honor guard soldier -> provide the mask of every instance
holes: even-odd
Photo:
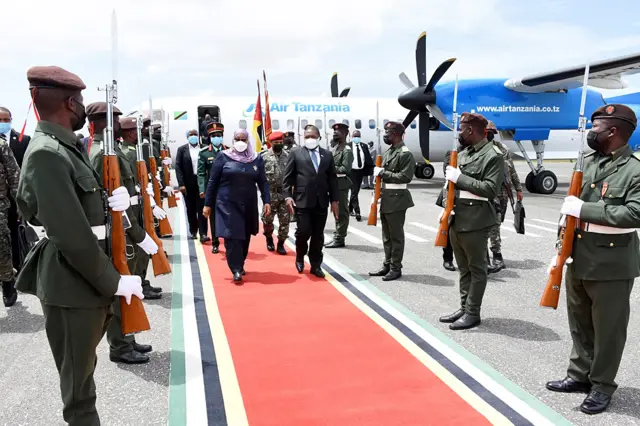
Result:
[[[296,146],[295,141],[295,133],[292,131],[288,131],[284,133],[284,149],[285,151],[289,151],[295,147]]]
[[[125,233],[127,248],[127,262],[129,270],[132,274],[139,275],[135,268],[136,266],[135,244],[149,255],[157,253],[158,247],[139,223],[134,208],[138,201],[138,195],[132,171],[126,156],[116,143],[115,147],[120,173],[120,182],[127,189],[130,199],[130,206],[126,212],[129,223]],[[120,301],[116,299],[113,305],[114,315],[107,329],[107,338],[110,348],[110,361],[132,364],[149,362],[149,357],[143,353],[151,351],[151,346],[137,344],[133,336],[124,336],[122,330],[122,321],[120,309]],[[89,153],[90,160],[99,177],[101,184],[104,180],[104,151],[103,147],[104,139],[104,130],[107,125],[107,102],[97,102],[87,105],[86,112],[89,122],[93,124],[95,132],[94,141]],[[121,113],[114,105],[113,110],[113,130],[114,138],[120,134],[120,124],[118,118]],[[146,298],[158,299],[159,295],[143,285],[143,293]]]
[[[197,206],[200,212],[203,206],[207,187],[210,177],[212,166],[216,157],[223,149],[223,144],[224,126],[222,123],[208,122],[206,129],[209,137],[201,138],[206,147],[201,148],[198,158],[197,167],[197,178],[201,203]],[[207,224],[207,218],[202,215],[198,215],[200,240],[203,243],[209,241],[207,228],[210,228],[213,239],[212,253],[217,254],[219,250],[220,243],[219,238],[215,236],[215,214],[211,214]]]
[[[505,172],[502,185],[497,196],[494,200],[496,209],[498,213],[500,222],[504,222],[509,200],[513,198],[512,192],[515,187],[518,201],[522,201],[523,197],[523,192],[520,180],[512,160],[510,152],[504,144],[493,138],[498,133],[495,124],[489,120],[487,127],[487,139],[500,149],[505,162]],[[490,245],[493,256],[493,262],[489,264],[488,273],[495,273],[505,268],[501,250],[500,223],[490,229]]]
[[[468,329],[480,325],[480,310],[487,282],[487,246],[490,228],[500,223],[492,201],[497,197],[503,180],[505,169],[505,164],[501,150],[486,139],[487,120],[480,114],[466,112],[461,115],[459,141],[465,148],[459,155],[458,168],[447,165],[445,179],[454,182],[456,190],[455,203],[453,209],[453,220],[449,228],[451,243],[459,270],[460,282],[460,308],[452,314],[440,318],[440,322],[449,323],[452,330]]]
[[[372,276],[381,276],[384,281],[396,280],[402,276],[401,270],[405,244],[404,227],[407,209],[414,206],[411,194],[407,187],[412,180],[415,172],[416,165],[414,157],[404,143],[405,128],[400,122],[388,122],[385,126],[384,142],[391,147],[383,154],[383,167],[374,167],[373,177],[381,176],[383,185],[380,198],[380,211],[385,258],[382,269],[368,274]]]
[[[630,313],[630,297],[635,278],[640,276],[640,246],[636,229],[640,227],[640,161],[627,143],[637,126],[637,118],[633,111],[625,105],[612,104],[599,107],[591,116],[592,127],[587,136],[588,146],[595,151],[584,158],[583,181],[580,197],[567,196],[560,212],[580,219],[571,256],[573,260],[567,267],[565,282],[569,323],[573,344],[566,378],[546,383],[547,389],[557,392],[583,392],[588,394],[580,408],[583,413],[596,414],[606,410],[617,387],[615,380],[625,345]]]
[[[24,158],[17,198],[18,208],[24,220],[36,226],[43,226],[47,233],[29,253],[16,284],[18,290],[35,295],[40,299],[45,319],[46,334],[60,378],[64,420],[71,426],[98,425],[100,421],[95,405],[96,393],[94,374],[97,361],[96,348],[103,336],[112,315],[112,305],[116,295],[123,296],[130,302],[132,295],[143,298],[140,278],[136,276],[120,275],[105,252],[107,243],[106,211],[123,212],[130,206],[129,192],[123,187],[117,188],[105,201],[100,177],[91,166],[74,132],[84,128],[86,115],[81,92],[87,87],[78,76],[58,67],[32,67],[27,72],[32,98],[41,118]]]
[[[5,139],[5,134],[0,134],[0,242],[0,282],[2,282],[3,302],[6,308],[12,306],[17,302],[17,292],[15,289],[14,265],[12,253],[11,234],[11,229],[9,225],[9,214],[11,206],[11,199],[15,200],[19,183],[20,169],[16,160],[10,147],[10,141]]]
[[[352,169],[353,159],[353,153],[351,147],[346,144],[346,139],[349,132],[349,127],[343,123],[337,123],[333,125],[334,133],[332,143],[334,160],[338,181],[340,194],[339,205],[339,215],[336,221],[336,228],[332,240],[324,246],[327,248],[334,248],[345,247],[345,240],[347,233],[349,222],[349,193],[352,183],[349,177]]]
[[[281,255],[287,255],[284,244],[288,237],[289,230],[290,214],[285,202],[283,187],[284,183],[284,174],[289,155],[284,149],[284,134],[281,132],[274,132],[268,137],[272,147],[263,154],[266,176],[268,182],[270,191],[271,209],[269,215],[263,215],[262,219],[267,248],[270,252],[275,250],[273,237],[274,225],[274,216],[277,215],[279,223],[278,236],[277,253]]]

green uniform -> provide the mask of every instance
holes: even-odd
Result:
[[[351,173],[354,156],[350,146],[346,145],[344,147],[337,146],[333,154],[336,171],[338,178],[338,182],[340,195],[339,202],[339,215],[336,224],[336,229],[333,236],[334,242],[344,243],[347,233],[349,222],[349,194],[352,184],[349,175]]]
[[[460,284],[461,310],[472,316],[479,316],[487,281],[487,246],[490,229],[500,222],[492,200],[497,196],[503,181],[505,164],[502,153],[497,146],[485,139],[474,146],[465,149],[458,155],[458,167],[461,173],[456,183],[456,192],[453,221],[450,227],[450,235],[452,247],[460,275]]]
[[[383,162],[382,166],[384,170],[380,176],[383,183],[380,200],[380,211],[382,230],[382,236],[385,255],[384,266],[396,271],[401,271],[405,244],[404,227],[407,209],[414,206],[411,194],[406,185],[411,182],[414,176],[416,165],[414,157],[406,145],[402,143],[391,147],[383,154]]]
[[[44,226],[48,235],[29,252],[17,281],[17,289],[35,295],[40,299],[45,317],[45,330],[60,378],[64,420],[72,426],[100,425],[100,421],[95,405],[96,397],[94,375],[96,361],[96,348],[103,336],[112,313],[112,307],[120,276],[105,252],[105,218],[106,204],[100,178],[89,162],[75,134],[69,130],[47,121],[40,120],[25,154],[17,198],[19,211],[25,220],[37,226]]]
[[[210,177],[211,170],[216,157],[223,149],[223,146],[217,147],[210,143],[209,145],[201,149],[199,153],[197,165],[197,177],[199,192],[203,197],[206,193],[207,187]],[[215,235],[215,211],[209,216],[209,221],[213,242],[213,246],[219,246],[219,239]]]
[[[267,216],[263,215],[262,220],[264,227],[264,235],[271,238],[274,231],[274,217],[277,215],[279,223],[278,238],[279,242],[284,242],[288,237],[289,232],[290,216],[284,197],[283,190],[284,173],[286,168],[287,161],[289,157],[289,153],[283,149],[279,154],[275,153],[272,148],[263,154],[266,177],[269,184],[271,213]]]
[[[111,356],[119,356],[131,352],[133,349],[134,336],[124,336],[122,330],[122,324],[120,310],[120,302],[117,298],[114,302],[114,316],[107,329],[107,339],[109,343]],[[142,242],[146,236],[146,232],[139,224],[137,213],[134,209],[135,205],[131,205],[126,212],[131,225],[125,232],[126,242],[127,263],[131,275],[136,275],[136,263],[140,260],[136,258],[136,252],[139,247],[135,244]],[[136,189],[136,183],[128,160],[126,156],[116,144],[115,150],[117,155],[121,180],[120,184],[128,189],[129,194],[132,199],[138,200],[138,195]],[[103,164],[102,134],[94,136],[94,142],[89,153],[90,160],[99,177],[101,183],[103,182],[104,162]]]
[[[609,395],[613,394],[617,387],[615,380],[626,341],[630,310],[630,296],[635,278],[640,276],[640,248],[638,236],[634,228],[640,228],[640,160],[632,154],[631,149],[627,144],[609,157],[595,152],[585,158],[582,189],[580,199],[584,201],[580,213],[581,230],[576,231],[572,255],[573,261],[568,267],[565,281],[569,323],[573,344],[567,376],[580,382],[591,382],[593,390]],[[625,228],[631,232],[618,229],[603,228]],[[605,233],[614,231],[623,233]]]

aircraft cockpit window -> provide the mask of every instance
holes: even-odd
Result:
[[[246,120],[240,120],[239,123],[239,128],[244,129],[246,130],[247,128],[247,124]]]
[[[370,119],[369,122],[369,128],[373,130],[374,129],[376,128],[376,123],[374,119]]]
[[[415,129],[416,129],[417,125],[416,121],[415,120],[411,123],[410,128]]]
[[[336,121],[332,119],[330,120],[329,120],[328,124],[330,128],[334,128],[333,127],[336,122]]]
[[[344,124],[348,126],[349,126],[349,120],[345,119],[341,122]]]
[[[302,120],[301,121],[301,127],[304,128],[308,125],[308,120],[304,119]]]
[[[322,129],[323,125],[323,124],[322,120],[318,119],[316,120],[315,121],[315,125],[318,129]]]
[[[357,129],[361,129],[362,127],[362,123],[360,119],[356,119],[355,122],[355,128]]]
[[[273,120],[272,122],[272,126],[274,130],[278,130],[280,126],[279,125],[279,120]]]
[[[287,121],[287,130],[289,131],[293,131],[294,129],[294,120],[290,119],[288,120]]]

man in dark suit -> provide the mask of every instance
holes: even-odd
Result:
[[[361,142],[361,132],[357,130],[352,133],[352,141],[353,145],[352,150],[354,159],[350,175],[350,179],[352,183],[349,206],[349,210],[352,215],[355,215],[356,220],[359,222],[362,220],[358,196],[362,185],[363,177],[372,175],[374,166],[373,160],[371,156],[367,145]]]
[[[287,206],[291,212],[296,214],[297,228],[295,235],[296,239],[296,267],[299,273],[303,273],[304,265],[304,257],[308,252],[311,268],[310,272],[314,275],[321,278],[325,276],[321,268],[323,258],[324,230],[328,214],[328,208],[330,204],[334,217],[338,220],[338,207],[339,193],[338,180],[332,153],[325,149],[319,147],[320,133],[319,129],[312,125],[305,126],[304,141],[301,147],[290,152],[284,176],[284,183],[283,187]]]
[[[189,225],[189,230],[192,239],[197,239],[198,227],[199,220],[208,220],[201,215],[204,205],[204,200],[200,198],[197,175],[197,164],[200,151],[198,132],[195,130],[190,130],[187,135],[188,143],[183,145],[178,148],[176,156],[175,165],[176,176],[179,186],[180,191],[184,194],[187,217]],[[208,235],[201,235],[202,239]]]

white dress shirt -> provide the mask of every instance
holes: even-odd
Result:
[[[190,157],[192,162],[193,170],[193,174],[197,176],[197,167],[200,149],[199,145],[194,146],[189,143],[189,149]]]
[[[320,161],[320,159],[319,148],[316,148],[313,150],[306,149],[309,153],[312,162],[312,164],[315,156],[316,161],[317,159],[316,163],[319,169]],[[318,171],[316,168],[316,172]]]
[[[364,151],[362,150],[361,143],[353,143],[354,158],[353,160],[352,169],[355,170],[359,170],[363,169],[365,161]],[[360,156],[360,166],[358,163],[358,153]]]

